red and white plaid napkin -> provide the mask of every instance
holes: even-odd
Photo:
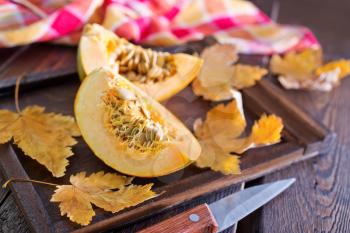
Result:
[[[250,2],[239,0],[0,0],[0,47],[9,47],[37,42],[50,41],[54,40],[63,43],[77,44],[81,30],[85,24],[91,22],[96,22],[113,31],[118,35],[138,43],[158,45],[172,45],[200,39],[208,35],[214,36],[221,42],[235,44],[242,53],[266,54],[281,53],[291,50],[300,50],[311,47],[319,47],[317,40],[306,27],[282,25],[277,24]]]

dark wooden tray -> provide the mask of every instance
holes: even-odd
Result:
[[[11,92],[18,76],[23,76],[27,77],[23,80],[22,84],[29,84],[33,85],[46,80],[50,80],[67,75],[76,73],[76,48],[71,46],[64,46],[48,44],[34,44],[20,47],[0,49],[0,96]]]
[[[171,175],[152,179],[144,179],[136,178],[135,183],[144,183],[155,182],[155,191],[160,192],[166,191],[161,196],[137,206],[118,213],[112,214],[96,208],[96,214],[91,225],[82,228],[61,216],[57,204],[49,201],[54,189],[50,187],[25,183],[16,183],[9,185],[15,195],[17,203],[23,212],[29,224],[34,232],[97,232],[113,228],[117,228],[151,216],[187,202],[195,198],[230,186],[237,183],[257,178],[292,164],[315,156],[326,151],[334,140],[334,134],[303,111],[284,95],[282,90],[270,81],[267,77],[256,85],[243,91],[244,108],[246,113],[247,119],[250,124],[263,113],[274,113],[283,118],[285,127],[282,142],[273,146],[249,150],[241,158],[242,175],[225,176],[207,169],[200,169],[192,166]],[[74,148],[75,155],[69,159],[70,163],[65,178],[52,178],[49,172],[42,166],[22,153],[17,147],[11,144],[0,145],[0,166],[5,179],[14,178],[28,178],[63,184],[68,183],[69,176],[80,171],[94,172],[102,170],[109,172],[114,172],[102,162],[94,156],[83,140],[79,138],[79,142]],[[77,75],[62,75],[54,75],[60,79],[55,79],[35,87],[35,83],[21,93],[20,100],[21,106],[35,104],[46,106],[48,111],[58,112],[73,115],[73,103],[76,91],[80,84]],[[213,105],[192,94],[191,88],[187,88],[177,95],[163,103],[191,129],[195,118],[204,117],[206,112]],[[3,96],[0,100],[0,108],[7,108],[14,109],[14,101],[12,96]],[[256,64],[266,64],[266,57],[243,57],[244,62]],[[35,81],[47,79],[45,75],[35,77]],[[5,79],[0,70],[0,80]],[[13,84],[9,84],[6,88],[11,89]],[[73,53],[65,59],[72,59]],[[17,75],[12,75],[11,81]],[[20,75],[26,74],[22,71]]]

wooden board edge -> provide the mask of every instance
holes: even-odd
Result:
[[[47,73],[49,72],[35,73],[27,75],[24,75],[23,81],[21,82],[21,86],[24,87],[28,86],[32,86],[38,83],[51,81],[55,81],[58,79],[64,78],[67,76],[74,75],[78,72],[74,69],[66,69],[64,70],[58,70],[55,72]],[[16,79],[13,78],[5,81],[1,83],[0,89],[3,93],[2,96],[6,96],[6,94],[10,94],[11,92],[10,90],[15,88]]]
[[[323,140],[313,143],[306,145],[305,149],[304,154],[309,154],[314,152],[315,151],[316,151],[321,154],[325,154],[329,152],[334,144],[336,143],[337,138],[337,134],[333,132],[329,131],[329,133],[325,136]]]
[[[47,212],[41,200],[32,183],[11,183],[9,186],[15,197],[16,202],[20,209],[24,215],[28,224],[33,232],[41,233],[42,232],[52,233],[56,231],[54,231],[53,225]],[[0,167],[1,167],[3,176],[7,179],[14,178],[29,179],[29,178],[17,157],[16,153],[13,150],[12,146],[8,143],[0,146]]]
[[[30,47],[30,45],[25,45],[27,46],[22,46],[20,47],[5,60],[0,66],[0,75],[6,67],[10,64],[19,56],[25,51],[29,49]]]

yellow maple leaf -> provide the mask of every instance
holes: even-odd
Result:
[[[338,60],[336,60],[325,64],[322,66],[317,68],[315,72],[317,76],[323,75],[322,74],[322,73],[326,73],[332,71],[336,69],[339,69],[339,79],[341,79],[350,74],[350,60],[342,59]]]
[[[281,133],[283,129],[283,124],[281,118],[274,115],[268,115],[263,114],[258,121],[254,123],[251,134],[247,137],[240,138],[233,141],[228,148],[230,150],[236,153],[241,154],[248,150],[248,149],[253,148],[274,144],[279,142],[281,138]]]
[[[62,216],[65,215],[72,221],[82,225],[88,225],[91,221],[95,213],[93,209],[92,204],[105,210],[114,213],[126,208],[139,204],[158,195],[151,190],[153,184],[139,185],[131,185],[132,178],[102,172],[94,173],[87,177],[85,171],[71,176],[70,181],[71,185],[58,185],[51,199],[51,202],[59,202],[59,206]]]
[[[234,70],[233,75],[231,79],[231,84],[234,88],[239,89],[250,87],[256,84],[257,81],[261,80],[263,76],[265,76],[268,72],[267,70],[258,66],[245,65],[241,64],[238,64],[234,66]]]
[[[320,49],[307,49],[300,53],[294,52],[289,52],[283,57],[275,54],[272,58],[270,64],[271,71],[279,75],[278,80],[286,89],[304,89],[325,91],[329,91],[339,84],[341,80],[350,73],[350,61],[348,60],[342,59],[330,62],[326,64],[322,65],[322,53]]]
[[[238,58],[237,53],[235,46],[227,44],[215,44],[215,45],[205,48],[201,54],[201,58],[203,59],[203,63],[199,77],[203,86],[208,87],[221,85],[229,83],[232,76],[233,70],[233,63],[237,61]]]
[[[312,72],[318,67],[322,64],[322,54],[321,50],[317,49],[307,49],[299,53],[293,51],[288,53],[283,57],[277,55],[273,55],[270,62],[270,67],[271,71],[284,77],[288,78],[292,78],[296,80],[304,80],[308,79],[312,76]]]
[[[213,86],[204,87],[201,83],[200,78],[199,80],[198,78],[193,81],[192,85],[192,89],[196,96],[202,96],[205,100],[218,101],[229,100],[235,97],[235,95],[238,91],[233,89],[230,85],[226,84]]]
[[[194,93],[199,96],[203,96],[204,99],[214,101],[229,100],[235,98],[236,89],[240,89],[252,86],[265,75],[267,71],[257,66],[243,65],[239,64],[235,65],[233,63],[237,61],[238,56],[237,55],[236,49],[233,45],[225,44],[216,44],[207,48],[202,52],[201,57],[204,62],[200,73],[197,79],[193,82],[192,87]]]
[[[279,142],[281,137],[281,133],[283,128],[282,119],[274,115],[267,116],[266,114],[262,115],[260,119],[254,123],[250,137],[252,142],[257,145],[266,144],[270,144]]]
[[[210,110],[207,114],[207,118],[205,122],[205,131],[208,133],[207,138],[211,138],[215,143],[224,148],[232,139],[236,138],[241,135],[244,130],[246,126],[246,122],[242,111],[238,106],[238,101],[234,100],[226,105],[222,104],[218,105]]]
[[[64,116],[60,114],[50,113],[45,113],[43,107],[35,106],[29,106],[19,113],[12,112],[7,110],[0,110],[0,143],[2,144],[8,142],[13,138],[15,144],[22,149],[25,154],[36,160],[47,168],[56,178],[64,175],[65,169],[69,162],[67,160],[72,154],[71,146],[78,142],[72,136],[79,136],[80,132],[73,118],[69,116]]]
[[[234,100],[226,105],[222,104],[218,105],[210,110],[207,114],[205,122],[200,119],[196,119],[194,123],[194,128],[195,134],[199,141],[202,147],[202,153],[196,163],[197,167],[209,167],[215,171],[219,171],[225,174],[235,174],[239,173],[239,159],[236,155],[232,155],[231,152],[240,154],[251,148],[261,146],[271,145],[280,141],[281,136],[281,132],[283,128],[282,120],[278,117],[274,115],[267,116],[263,115],[259,120],[254,123],[251,134],[246,137],[240,137],[244,131],[246,126],[246,122],[242,111],[239,106],[238,102]]]
[[[231,155],[229,151],[224,151],[221,147],[216,145],[216,144],[209,140],[208,141],[204,140],[203,142],[201,139],[200,143],[202,148],[202,153],[200,157],[196,161],[196,166],[203,168],[210,167],[213,171],[217,171],[222,173],[226,175],[231,174],[240,174],[239,157],[236,155]]]

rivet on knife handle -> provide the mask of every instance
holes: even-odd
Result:
[[[138,232],[139,233],[163,233],[167,232],[178,233],[183,233],[187,232],[196,233],[216,233],[218,229],[218,226],[207,204],[203,204],[187,211],[174,216],[159,223],[151,226]]]

